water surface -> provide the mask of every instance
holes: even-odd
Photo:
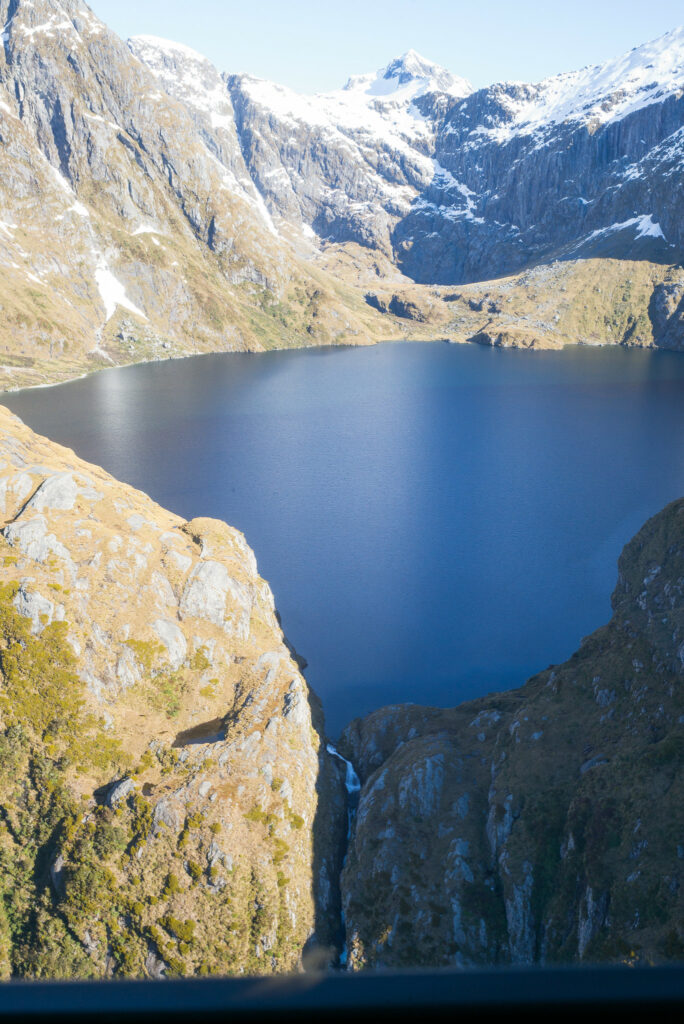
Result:
[[[523,682],[528,675],[570,655],[582,637],[608,619],[619,550],[647,517],[684,492],[684,355],[583,347],[546,353],[435,344],[386,344],[372,348],[215,355],[106,371],[71,384],[3,396],[3,401],[34,429],[70,447],[186,518],[213,515],[243,529],[275,594],[287,636],[308,660],[307,678],[323,698],[331,736],[354,716],[386,703],[404,701],[446,705]]]

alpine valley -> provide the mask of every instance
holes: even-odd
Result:
[[[215,519],[184,520],[0,410],[0,975],[5,978],[88,977],[269,973],[345,963],[347,968],[597,962],[653,964],[684,960],[684,499],[671,504],[645,524],[621,554],[610,622],[596,630],[566,663],[550,666],[517,689],[446,709],[396,704],[351,722],[334,749],[328,743],[320,703],[302,675],[305,663],[285,638],[271,592],[242,533]],[[417,340],[553,349],[572,344],[684,348],[684,28],[614,60],[533,84],[500,83],[481,90],[411,51],[332,93],[307,97],[250,76],[223,73],[185,45],[145,36],[122,42],[79,0],[0,0],[0,386],[5,390],[66,380],[104,367],[199,353]]]
[[[123,43],[79,0],[1,0],[0,121],[1,383],[10,388],[71,377],[95,367],[198,352],[330,344],[360,344],[391,338],[433,338],[551,348],[570,343],[683,346],[684,312],[682,173],[684,154],[684,28],[613,61],[531,85],[505,83],[474,91],[467,82],[411,52],[329,94],[305,97],[268,82],[220,73],[203,57],[183,45],[143,36]]]

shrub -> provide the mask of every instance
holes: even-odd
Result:
[[[187,864],[187,871],[195,883],[200,879],[203,874],[203,870],[200,865],[196,862],[191,860]]]
[[[201,672],[206,670],[210,667],[211,663],[207,655],[207,649],[203,646],[199,646],[194,652],[189,662],[191,670]]]
[[[158,922],[176,939],[190,944],[194,940],[195,922],[192,920],[181,921],[171,915],[167,915]]]
[[[164,889],[162,893],[163,898],[168,898],[182,890],[178,877],[173,873],[169,873],[167,877]]]

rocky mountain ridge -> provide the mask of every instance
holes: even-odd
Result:
[[[339,748],[355,765],[363,786],[341,883],[350,963],[354,966],[426,966],[592,962],[657,963],[684,958],[684,792],[684,500],[677,500],[647,522],[621,554],[611,622],[591,635],[565,664],[548,667],[517,690],[496,694],[446,710],[404,704],[379,710],[347,727]]]
[[[469,84],[411,51],[374,74],[356,76],[337,92],[309,98],[245,75],[226,75],[183,45],[143,36],[123,44],[81,0],[3,0],[0,4],[0,249],[0,385],[16,387],[72,377],[98,367],[202,352],[433,337],[548,348],[578,342],[681,346],[684,278],[681,268],[682,30],[605,65],[532,85],[506,84],[473,91]],[[618,313],[586,297],[584,283],[604,272],[619,283]],[[539,315],[564,293],[573,309]],[[537,273],[535,288],[526,288],[527,275]],[[514,292],[517,316],[505,307]]]
[[[225,75],[247,169],[274,216],[287,222],[307,236],[335,242],[355,242],[384,252],[416,282],[449,284],[494,278],[561,255],[635,256],[673,264],[682,258],[681,213],[671,179],[680,180],[683,162],[684,29],[679,28],[606,64],[552,77],[537,84],[500,83],[478,90],[411,51],[375,74],[358,76],[337,92],[307,97],[247,75]],[[157,75],[175,45],[147,38],[128,43]],[[185,48],[177,47],[173,73],[174,82],[190,81]],[[201,88],[190,103],[205,104]]]
[[[657,963],[682,960],[683,767],[684,577],[684,500],[673,503],[647,523],[621,554],[612,621],[591,635],[565,664],[547,668],[518,690],[489,696],[448,710],[407,705],[384,708],[350,724],[338,745],[347,766],[325,741],[321,712],[282,633],[270,592],[241,533],[214,519],[183,520],[32,431],[0,408],[0,867],[0,971],[3,977],[104,977],[279,972],[332,963],[340,949],[340,911],[345,912],[347,968],[582,962]],[[343,864],[349,816],[344,784],[358,803]]]
[[[187,108],[160,89],[154,76],[81,0],[4,0],[0,5],[3,43],[0,53],[0,114],[2,128],[0,210],[1,259],[0,302],[2,310],[5,383],[19,385],[53,379],[105,365],[200,352],[373,339],[375,314],[347,286],[299,259],[293,248],[277,235],[254,186],[239,184],[241,155],[232,151],[229,131],[217,153],[211,151]]]
[[[4,977],[143,976],[288,971],[299,967],[306,946],[330,944],[340,915],[336,883],[345,818],[342,775],[322,743],[322,716],[283,637],[268,584],[259,576],[254,556],[241,533],[214,519],[184,521],[70,452],[32,433],[18,419],[0,407],[0,548],[0,974]]]

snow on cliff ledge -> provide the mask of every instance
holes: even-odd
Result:
[[[535,85],[507,83],[501,85],[503,105],[507,106],[512,119],[507,125],[495,128],[490,133],[502,141],[520,131],[532,132],[568,121],[584,122],[595,126],[623,118],[644,107],[663,100],[669,95],[681,94],[684,89],[684,27],[678,27],[656,39],[602,64],[550,77]],[[510,85],[520,85],[520,89],[506,94]]]

